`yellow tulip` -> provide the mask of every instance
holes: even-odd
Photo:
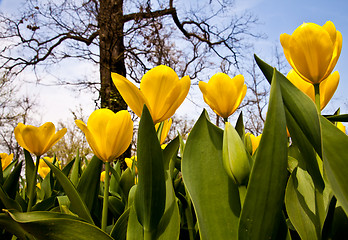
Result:
[[[80,120],[75,120],[76,125],[83,131],[89,144],[93,151],[96,156],[101,160],[105,162],[112,162],[124,152],[126,151],[131,142],[133,134],[133,123],[130,115],[128,111],[124,110],[114,113],[108,109],[98,109],[93,112],[90,116],[88,120],[87,125]]]
[[[12,162],[13,158],[13,153],[9,155],[6,153],[0,153],[0,155],[2,166],[2,170],[5,170],[8,165]]]
[[[336,71],[328,76],[328,77],[321,82],[319,86],[320,96],[320,103],[321,111],[326,106],[332,97],[336,90],[339,82],[340,77],[338,72]],[[315,92],[313,84],[307,82],[302,79],[294,70],[290,70],[290,71],[287,76],[288,79],[299,89],[307,95],[315,102]]]
[[[165,140],[168,134],[172,123],[172,119],[170,117],[170,119],[163,121],[163,125],[160,139],[160,144],[162,144]],[[159,126],[160,126],[160,123],[157,123],[155,126],[156,131],[157,131]]]
[[[102,171],[100,175],[100,181],[103,182],[105,181],[105,171]]]
[[[141,116],[144,104],[146,105],[150,112],[153,120],[155,124],[165,120],[171,117],[182,103],[187,95],[190,87],[190,80],[189,76],[185,76],[180,81],[174,70],[169,67],[161,65],[150,70],[142,77],[139,89],[127,79],[121,75],[114,73],[111,74],[114,83],[120,93],[130,108],[134,111],[136,115]]]
[[[138,171],[136,165],[137,157],[135,156],[130,157],[132,158],[125,158],[125,160],[126,164],[129,169],[133,169],[133,164],[135,164],[134,168],[135,174],[136,176],[138,173]]]
[[[38,168],[38,172],[40,176],[44,179],[50,171],[51,170],[49,166],[47,165],[43,159],[40,159],[40,160]],[[46,157],[44,157],[44,159],[52,163],[53,163],[54,158]],[[59,166],[60,168],[60,165],[58,161]]]
[[[346,127],[341,123],[343,122],[337,122],[336,127],[337,125],[337,129],[338,128],[343,132],[346,134]]]
[[[254,153],[258,147],[261,139],[262,134],[261,134],[258,136],[257,137],[252,134],[249,135],[251,140],[252,146],[252,154],[254,154]]]
[[[286,58],[294,70],[306,81],[313,84],[320,83],[330,75],[334,68],[340,55],[342,46],[342,36],[340,32],[336,30],[334,25],[330,20],[322,26],[312,23],[304,23],[295,30],[291,36],[285,33],[280,35],[280,41],[283,47],[284,53]]]
[[[67,130],[65,127],[57,132],[54,131],[56,130],[54,124],[49,121],[41,126],[37,127],[29,125],[24,125],[23,123],[19,123],[15,129],[14,132],[17,141],[19,145],[28,151],[36,155],[36,156],[40,156],[45,153],[55,144],[63,137]]]
[[[227,118],[235,112],[244,98],[246,94],[247,88],[244,83],[244,79],[243,75],[238,75],[231,79],[227,74],[221,73],[217,73],[211,77],[208,83],[200,81],[199,83],[199,87],[203,95],[204,100],[210,107],[217,114],[225,119]]]

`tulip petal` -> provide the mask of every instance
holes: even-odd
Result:
[[[290,51],[291,59],[295,66],[294,69],[301,75],[310,82],[315,83],[320,83],[321,80],[329,66],[332,58],[332,54],[334,49],[334,45],[331,40],[330,36],[327,31],[323,30],[321,26],[313,23],[305,23],[295,30],[291,37],[290,46],[289,53]]]
[[[315,101],[315,97],[313,84],[310,83],[306,81],[292,69],[289,72],[287,75],[287,79],[295,86],[300,90],[303,92],[313,100],[313,102]]]
[[[155,117],[153,117],[153,120],[155,124],[159,122],[163,121],[169,118],[174,115],[175,112],[183,102],[185,99],[189,91],[191,82],[189,76],[184,76],[181,80],[177,81],[175,85],[167,95],[166,99],[161,100],[164,102],[162,109],[159,110],[159,114]]]
[[[126,151],[131,142],[133,134],[133,123],[130,115],[128,111],[122,110],[113,115],[109,120],[106,126],[106,135],[104,136],[106,140],[106,144],[105,149],[107,161],[112,161]]]
[[[116,87],[127,104],[133,111],[137,116],[141,117],[142,111],[144,105],[145,103],[150,110],[151,113],[151,108],[143,94],[136,86],[123,76],[116,73],[111,73],[112,78],[114,83]]]
[[[18,144],[25,149],[29,151],[29,150],[24,141],[22,135],[22,131],[25,127],[26,126],[22,123],[18,123],[17,127],[14,130],[15,137],[16,139]]]
[[[326,31],[327,31],[330,37],[332,42],[335,43],[336,41],[336,37],[337,31],[334,24],[332,23],[334,22],[328,21],[322,26]]]
[[[68,129],[64,128],[60,130],[53,135],[47,144],[43,151],[44,152],[46,152],[54,145],[66,134],[67,130]]]
[[[91,132],[89,130],[85,123],[80,120],[75,120],[75,124],[80,128],[85,135],[86,138],[89,144],[89,145],[92,149],[94,154],[101,160],[103,160],[103,158],[100,153],[101,153],[101,151]]]
[[[338,31],[337,30],[336,37],[336,41],[334,43],[334,49],[331,62],[329,66],[325,75],[326,76],[328,76],[333,70],[337,62],[341,52],[342,46],[342,34]]]
[[[319,89],[320,91],[320,102],[321,110],[325,108],[325,107],[331,99],[335,92],[338,86],[339,81],[340,77],[339,73],[337,71],[333,73],[330,76],[320,83]]]

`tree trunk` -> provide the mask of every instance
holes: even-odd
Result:
[[[111,72],[115,72],[124,76],[126,76],[126,71],[124,59],[123,24],[123,0],[100,0],[100,6],[98,15],[99,31],[99,39],[100,43],[99,47],[100,51],[100,76],[101,86],[100,88],[101,108],[107,108],[115,112],[125,109],[127,109],[127,105],[113,83],[111,77]]]

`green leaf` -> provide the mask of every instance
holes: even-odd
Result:
[[[75,185],[73,186],[77,186],[79,180],[80,168],[80,162],[79,151],[77,151],[77,153],[75,157],[73,166],[72,167],[72,171],[70,177],[71,182]]]
[[[37,186],[30,186],[33,184],[31,183],[34,176],[35,167],[34,162],[29,152],[25,149],[22,150],[24,150],[25,160],[25,169],[26,179],[27,193],[29,193],[31,188]]]
[[[34,237],[33,237],[29,234],[16,222],[7,214],[5,213],[0,213],[0,228],[5,230],[15,235],[19,238],[22,239],[26,239],[35,240]]]
[[[107,240],[113,240],[110,236],[95,226],[85,222],[81,219],[77,217],[71,215],[49,212],[33,212],[23,213],[8,211],[9,216],[15,221],[27,232],[34,236],[39,240],[48,240],[46,239],[55,240],[86,240],[90,239]]]
[[[240,218],[239,229],[238,236],[240,240],[247,239],[270,239],[274,233],[278,231],[279,224],[279,220],[282,215],[282,208],[287,178],[287,138],[285,114],[279,82],[275,74],[273,74],[268,111],[262,136],[254,164],[250,176],[246,195]]]
[[[310,174],[316,186],[320,189],[324,189],[324,183],[313,151],[308,145],[310,143],[321,158],[322,154],[321,134],[319,118],[319,114],[313,101],[305,94],[294,86],[287,78],[277,71],[274,71],[279,81],[286,114],[287,125],[289,129],[292,139],[297,145],[304,156],[306,163],[306,168]],[[256,61],[268,81],[271,82],[273,74],[273,68],[264,62],[256,56],[255,57]]]
[[[347,215],[348,213],[348,190],[347,186],[348,166],[348,153],[347,149],[348,143],[348,136],[345,134],[334,125],[326,119],[324,117],[320,117],[322,129],[323,141],[323,159],[324,169],[331,187],[337,199],[342,205],[342,206]]]
[[[135,198],[135,208],[139,222],[141,223],[144,229],[144,234],[153,234],[164,212],[166,197],[166,195],[163,156],[162,151],[150,113],[146,106],[144,106],[142,115],[140,120],[138,133],[137,152],[138,182]]]
[[[348,114],[342,114],[340,115],[324,115],[324,117],[331,121],[346,122],[348,122]]]
[[[9,176],[12,171],[13,167],[17,164],[18,160],[14,160],[16,161],[12,161],[2,172],[3,176],[3,179],[5,179]]]
[[[4,191],[3,186],[0,185],[0,199],[4,205],[6,209],[14,209],[18,211],[22,211],[22,209],[20,205],[14,200],[8,196],[6,192]]]
[[[86,205],[81,198],[78,192],[72,183],[65,175],[60,169],[55,166],[50,162],[44,159],[46,163],[51,169],[51,170],[55,175],[57,179],[60,183],[68,197],[69,197],[71,204],[71,210],[80,216],[80,217],[93,224],[93,221],[89,211]]]
[[[20,174],[21,174],[22,166],[22,162],[18,162],[20,163],[15,167],[11,173],[7,178],[4,183],[3,187],[6,192],[10,198],[14,199],[18,190]]]
[[[292,224],[295,228],[301,239],[311,239],[315,240],[320,238],[320,223],[318,218],[316,214],[315,191],[313,182],[309,174],[305,171],[300,168],[296,167],[292,173],[289,179],[286,190],[285,200],[285,204],[287,212]]]
[[[134,204],[134,200],[138,185],[134,185],[131,189],[129,193],[128,203],[129,209],[129,216],[127,228],[127,240],[140,240],[144,239],[143,228],[141,224],[139,223],[135,209]]]
[[[109,196],[108,201],[109,201],[108,206],[109,204],[109,209],[112,213],[116,219],[121,216],[124,211],[125,207],[124,203],[118,198],[113,196]]]
[[[77,186],[77,191],[78,191],[81,198],[85,203],[90,212],[91,211],[95,203],[96,203],[99,191],[100,183],[100,176],[103,162],[95,156],[94,156],[86,168],[81,176]]]
[[[180,216],[179,209],[177,204],[173,186],[172,179],[171,175],[170,174],[171,170],[169,169],[167,170],[166,171],[166,203],[164,213],[159,223],[156,234],[156,239],[161,240],[165,240],[170,239],[172,240],[179,239],[180,229]]]
[[[182,171],[183,179],[193,203],[197,218],[201,239],[237,239],[238,220],[240,212],[240,204],[238,188],[229,177],[224,169],[222,162],[222,149],[223,131],[214,125],[208,120],[206,111],[204,110],[192,130],[187,140],[182,161]]]
[[[126,240],[127,234],[127,228],[129,216],[130,208],[129,208],[123,212],[123,213],[118,219],[116,223],[112,229],[110,234],[113,239],[122,240]]]
[[[177,154],[180,142],[179,136],[178,136],[170,142],[163,151],[164,167],[165,170],[168,170],[169,168],[169,164],[171,159]]]
[[[237,120],[236,124],[235,129],[238,133],[243,142],[244,142],[245,128],[244,129],[243,116],[243,112],[240,112],[240,114]]]
[[[314,103],[308,96],[294,86],[287,78],[277,71],[275,71],[278,80],[280,85],[283,100],[285,106],[296,121],[300,128],[310,141],[317,152],[321,156],[321,137],[320,130],[319,115]],[[271,83],[274,72],[273,68],[264,62],[255,55],[255,59],[258,65],[264,74],[267,80]]]

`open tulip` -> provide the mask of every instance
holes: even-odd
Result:
[[[5,170],[8,165],[10,164],[13,159],[13,153],[9,155],[6,153],[0,153],[0,155],[2,166],[2,170]]]
[[[209,105],[212,110],[220,116],[226,119],[235,112],[244,98],[246,94],[247,88],[244,82],[244,78],[242,75],[238,75],[231,79],[227,74],[221,73],[217,73],[211,77],[208,83],[200,81],[198,86],[203,94],[204,101]]]
[[[170,117],[170,119],[163,121],[163,126],[161,131],[160,144],[164,144],[163,143],[167,137],[168,134],[172,123],[172,119]],[[161,123],[157,123],[155,126],[156,131],[157,131]]]
[[[285,33],[280,35],[280,41],[283,47],[285,56],[292,67],[305,81],[315,84],[320,83],[330,75],[334,68],[340,55],[342,46],[342,36],[340,32],[336,30],[335,26],[330,20],[322,26],[312,23],[304,23],[295,30],[292,35],[287,34]]]
[[[320,96],[320,105],[321,111],[326,106],[332,97],[336,90],[339,82],[340,77],[338,72],[336,71],[328,76],[326,79],[321,82],[319,86]],[[287,76],[288,79],[299,89],[307,95],[315,102],[315,92],[313,84],[307,82],[298,75],[294,70],[290,70],[290,71]]]
[[[169,67],[161,65],[150,70],[142,77],[139,89],[127,79],[121,75],[114,73],[111,74],[114,83],[120,93],[128,105],[140,118],[145,103],[150,112],[153,120],[155,124],[165,120],[171,117],[182,103],[187,95],[190,87],[190,80],[189,76],[185,76],[180,81],[174,70]]]
[[[133,123],[130,115],[128,111],[124,110],[114,113],[108,109],[98,109],[93,112],[90,116],[88,120],[87,125],[79,119],[75,121],[76,124],[84,133],[88,142],[94,153],[99,159],[105,162],[112,162],[124,152],[126,151],[131,142],[133,134]]]
[[[15,129],[14,132],[17,141],[19,145],[28,151],[36,155],[36,156],[40,156],[45,153],[56,143],[63,137],[67,130],[65,127],[57,132],[54,131],[56,130],[54,124],[49,121],[41,126],[37,127],[29,125],[24,125],[23,123],[19,123]]]

